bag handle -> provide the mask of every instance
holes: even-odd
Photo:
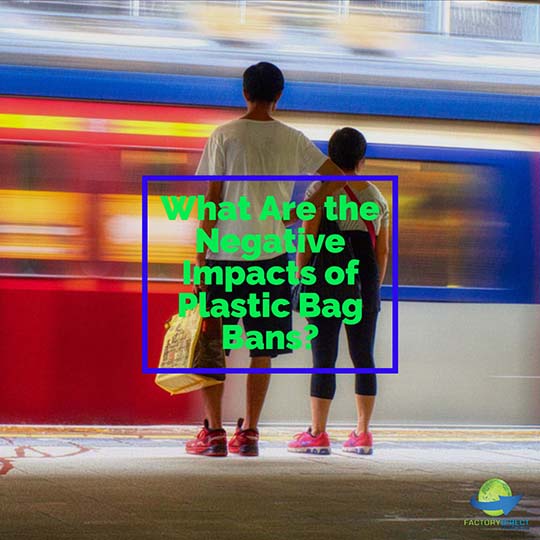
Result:
[[[376,240],[376,234],[374,226],[372,221],[366,220],[360,216],[364,223],[366,227],[369,234],[371,240],[372,246],[375,250]],[[347,184],[343,187],[348,196],[352,201],[356,203],[360,206],[361,204],[360,202],[350,187]]]

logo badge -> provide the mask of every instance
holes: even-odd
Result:
[[[470,504],[475,508],[482,511],[489,516],[496,516],[507,515],[512,511],[522,498],[522,494],[513,496],[510,486],[503,480],[496,478],[492,478],[483,483],[479,491],[477,499],[473,496],[470,500]]]

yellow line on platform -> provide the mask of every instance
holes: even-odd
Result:
[[[192,437],[198,430],[198,426],[191,426],[170,428],[166,427],[120,427],[86,426],[82,427],[64,426],[0,426],[0,437],[10,438],[61,439],[114,439],[179,440]],[[453,428],[443,429],[414,429],[374,428],[373,432],[378,442],[495,442],[540,442],[540,430],[532,429],[517,430],[513,429],[472,429],[462,430]],[[268,441],[284,442],[289,440],[300,429],[285,427],[263,427],[261,429],[262,439]],[[346,438],[350,432],[350,428],[335,428],[328,431],[332,439]],[[234,428],[230,427],[229,432]]]

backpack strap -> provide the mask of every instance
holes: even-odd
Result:
[[[369,234],[371,240],[372,246],[375,250],[376,241],[376,237],[375,228],[372,221],[364,220],[366,219],[361,218],[365,225]],[[360,207],[361,203],[360,202],[352,190],[348,185],[344,185],[344,189],[350,199],[354,202],[356,202]]]

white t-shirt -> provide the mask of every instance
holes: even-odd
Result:
[[[372,222],[377,236],[379,234],[381,227],[387,227],[389,223],[389,211],[387,202],[385,198],[377,187],[371,183],[367,183],[367,187],[359,190],[354,188],[352,190],[360,203],[367,202],[375,202],[379,207],[379,216]],[[341,231],[350,231],[355,230],[368,231],[363,218],[356,221],[349,219],[347,220],[336,220]],[[321,181],[315,181],[310,185],[306,191],[305,198],[309,198],[321,185]],[[340,195],[346,195],[346,191],[342,189],[333,194],[338,202]],[[336,206],[339,208],[339,201]]]
[[[328,158],[303,133],[276,120],[262,121],[238,119],[218,127],[211,135],[207,142],[196,173],[198,175],[291,175],[314,174]],[[273,219],[257,220],[267,196],[272,195],[280,205],[291,200],[294,182],[290,181],[267,181],[263,182],[246,180],[247,181],[224,181],[221,196],[223,201],[237,202],[240,196],[245,196],[251,202],[250,213],[253,219],[249,221],[219,221],[216,225],[222,235],[233,233],[241,237],[246,234],[274,234],[283,235],[285,228],[282,222]],[[208,251],[207,258],[217,260],[243,260],[240,252],[233,253],[213,252]],[[281,253],[262,253],[258,260],[265,260],[277,257]]]

